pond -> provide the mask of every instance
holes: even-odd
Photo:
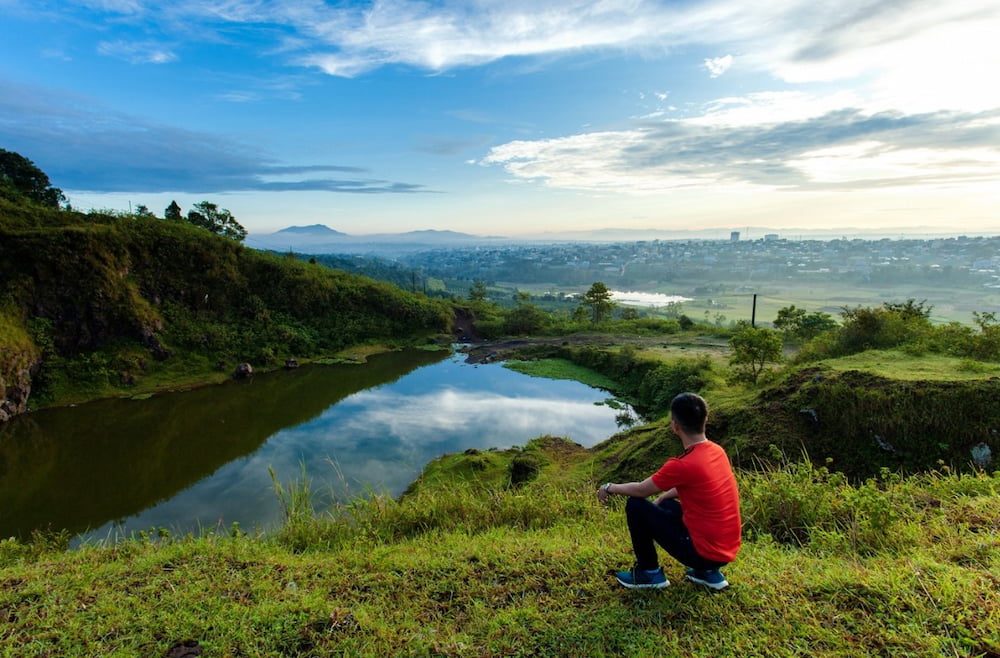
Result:
[[[238,524],[244,529],[272,529],[282,514],[271,476],[286,485],[308,476],[319,505],[374,491],[400,495],[432,458],[469,449],[508,448],[544,434],[563,436],[588,447],[617,432],[614,407],[603,404],[610,394],[574,381],[530,377],[495,364],[466,364],[463,356],[413,350],[373,356],[365,365],[314,365],[142,400],[103,400],[71,408],[48,409],[18,417],[0,427],[0,537],[25,536],[36,529],[65,529],[86,539],[107,539],[161,527],[176,535]]]

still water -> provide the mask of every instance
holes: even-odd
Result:
[[[401,494],[429,461],[445,453],[518,445],[544,434],[565,436],[587,447],[614,434],[616,410],[603,404],[610,394],[576,382],[529,377],[495,364],[469,365],[461,355],[408,351],[373,356],[366,365],[313,366],[256,376],[251,380],[156,396],[143,401],[105,400],[75,407],[45,410],[22,416],[0,427],[0,537],[25,535],[38,528],[66,529],[87,539],[103,539],[161,527],[180,534],[239,523],[244,530],[274,528],[281,515],[269,468],[284,485],[300,480],[304,469],[320,504],[373,491]]]

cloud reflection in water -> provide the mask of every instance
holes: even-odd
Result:
[[[124,521],[120,529],[132,530],[162,527],[185,532],[201,527],[228,526],[235,520],[248,529],[257,526],[267,529],[279,522],[281,513],[268,470],[273,469],[282,485],[299,481],[305,469],[319,505],[337,498],[379,490],[399,496],[431,459],[468,449],[509,448],[545,434],[565,437],[588,447],[616,433],[615,410],[602,403],[610,394],[577,382],[529,377],[496,364],[471,366],[454,358],[419,369],[387,385],[361,391],[339,401],[308,422],[276,432],[254,453],[224,465],[209,477],[164,502]],[[106,536],[114,524],[107,524],[90,536]]]

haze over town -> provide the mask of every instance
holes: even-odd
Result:
[[[323,224],[358,235],[432,229],[511,236],[609,229],[672,231],[742,229],[753,226],[794,234],[819,229],[848,234],[871,229],[908,235],[997,232],[1000,186],[1000,87],[990,83],[1000,65],[1000,6],[992,0],[821,3],[785,0],[752,7],[736,0],[677,3],[655,0],[512,2],[383,0],[379,2],[160,0],[3,0],[0,11],[0,146],[34,160],[78,209],[148,207],[158,214],[174,199],[185,209],[206,198],[229,210],[253,234],[266,234],[291,225]]]

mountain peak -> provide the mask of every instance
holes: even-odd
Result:
[[[342,236],[347,234],[332,229],[325,225],[321,224],[314,224],[306,226],[291,226],[275,232],[281,234],[312,235],[313,236],[333,236],[335,235]]]

